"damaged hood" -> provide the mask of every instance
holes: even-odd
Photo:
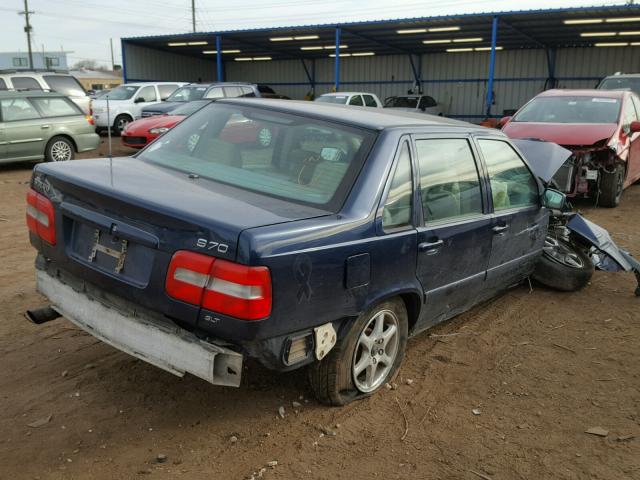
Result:
[[[516,139],[511,141],[520,151],[524,156],[535,175],[539,177],[544,183],[548,183],[559,169],[572,154],[571,151],[556,144],[545,141],[528,139]]]
[[[617,124],[576,124],[554,123],[510,122],[501,130],[512,139],[529,138],[533,138],[555,143],[560,145],[583,146],[589,146],[604,141],[609,140],[614,134],[618,128]]]

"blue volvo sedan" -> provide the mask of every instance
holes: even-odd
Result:
[[[595,267],[586,252],[555,236],[551,244],[547,238],[550,215],[543,184],[513,144],[501,132],[435,116],[279,100],[225,99],[208,105],[132,157],[36,165],[28,196],[27,219],[31,242],[37,250],[37,288],[51,301],[51,307],[30,312],[30,318],[38,324],[61,315],[105,342],[175,374],[191,373],[217,385],[239,386],[244,358],[255,358],[268,367],[283,371],[308,366],[311,388],[321,402],[340,405],[372,394],[394,378],[405,355],[407,338],[487,300],[531,275],[546,250],[549,258],[573,274],[568,290],[584,287]]]

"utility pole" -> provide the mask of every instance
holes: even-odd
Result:
[[[113,44],[113,40],[114,39],[110,38],[110,49],[111,55],[112,71],[113,71],[115,67],[114,58]]]
[[[195,4],[195,0],[191,0],[192,21],[192,25],[193,33],[197,32],[196,31],[196,21]]]
[[[28,0],[24,0],[24,11],[19,12],[20,15],[25,15],[25,24],[24,31],[26,31],[28,46],[29,67],[32,71],[34,67],[33,62],[33,58],[31,42],[31,32],[32,28],[30,24],[29,17],[30,14],[34,14],[36,12],[29,11],[28,4]]]

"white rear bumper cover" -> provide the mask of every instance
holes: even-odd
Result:
[[[114,309],[110,308],[82,293],[77,292],[69,286],[41,270],[37,270],[37,290],[49,299],[53,308],[73,323],[97,338],[110,345],[178,376],[190,373],[213,384],[239,387],[241,378],[243,356],[227,348],[202,341],[194,335],[168,322],[163,323],[136,316],[127,316]]]

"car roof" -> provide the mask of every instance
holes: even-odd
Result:
[[[491,129],[452,119],[420,113],[405,112],[383,109],[374,109],[367,107],[348,106],[328,103],[291,100],[248,98],[226,98],[218,100],[214,103],[240,105],[248,105],[265,108],[270,110],[316,118],[322,120],[345,123],[351,125],[369,129],[381,130],[387,128],[414,126],[420,127],[437,126],[462,127],[471,130],[479,130],[489,133]]]
[[[339,96],[358,95],[376,95],[374,94],[369,92],[359,91],[348,91],[342,92],[335,92],[325,93],[319,96]]]
[[[51,92],[39,90],[2,90],[0,93],[0,99],[7,98],[12,98],[35,97],[64,97],[65,95],[55,92]]]
[[[614,78],[627,77],[631,77],[636,78],[640,77],[640,73],[620,73],[618,74],[610,75],[604,78],[607,79]]]
[[[593,96],[607,98],[615,98],[619,99],[624,98],[625,94],[629,94],[629,90],[615,90],[593,89],[551,89],[537,94],[537,97],[548,97],[571,96],[586,96],[584,97]]]

